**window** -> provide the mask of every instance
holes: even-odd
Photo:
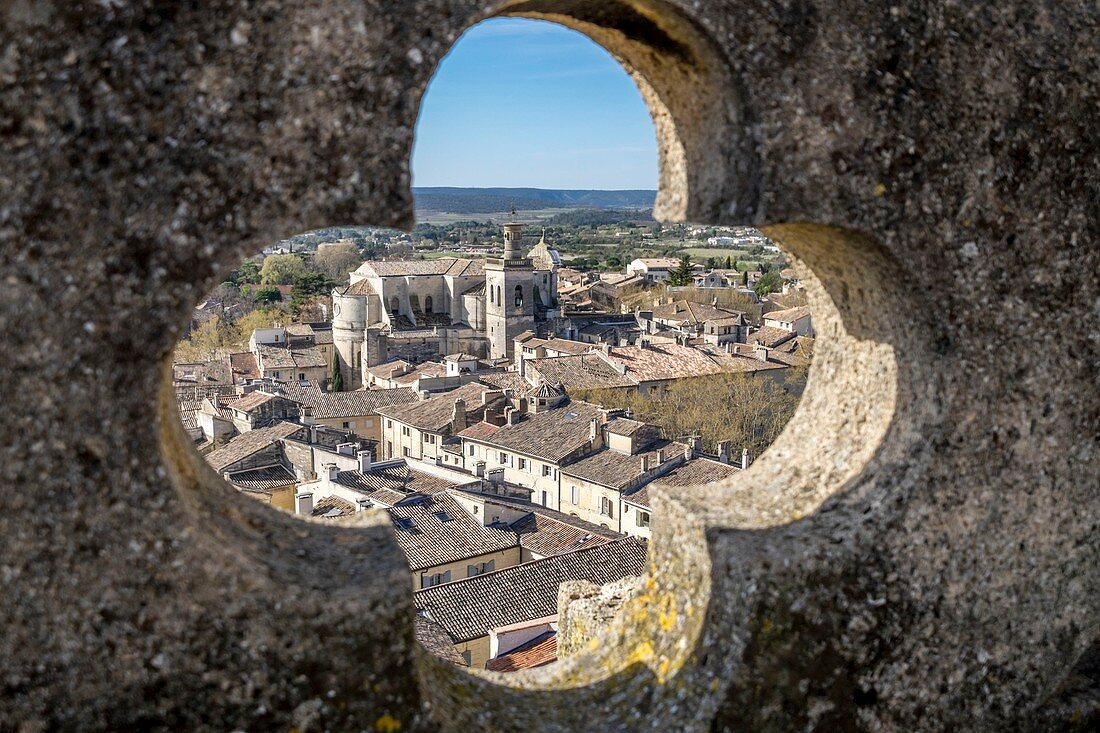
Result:
[[[433,300],[431,296],[426,296],[424,302],[424,311],[427,313],[433,313]]]
[[[409,436],[410,432],[409,427],[405,426],[402,426],[401,431],[402,435],[405,436]]]
[[[549,497],[548,492],[544,490],[541,493],[541,503],[544,507],[549,505]]]
[[[429,444],[436,444],[436,436],[434,435],[425,433],[423,436],[423,442]]]
[[[523,303],[523,297],[522,286],[518,285],[515,287],[514,304],[517,307],[522,307]]]
[[[499,458],[499,462],[503,465],[508,465],[508,454],[500,451]]]
[[[386,423],[386,427],[388,428],[392,428],[393,426],[393,420],[387,420]]]
[[[407,447],[403,447],[403,456],[407,458],[408,457],[410,456],[409,448]]]
[[[498,285],[496,289],[497,297],[497,303],[503,306],[502,288]]]
[[[613,518],[613,513],[611,501],[607,496],[600,498],[600,514],[608,517],[609,518]]]
[[[639,510],[638,513],[637,526],[646,528],[650,527],[651,521],[651,516],[649,512]]]
[[[347,429],[351,427],[351,423],[348,421],[343,421],[342,423],[342,427],[346,429]]]
[[[430,587],[450,582],[451,578],[451,573],[449,570],[443,573],[436,573],[429,575],[425,575],[423,578],[423,587]]]
[[[571,504],[575,505],[579,505],[579,488],[576,486],[572,486],[570,490],[571,498]]]
[[[550,476],[552,472],[551,466],[543,464],[542,469],[542,476],[546,477]]]
[[[527,463],[528,465],[527,459],[521,457],[518,460],[518,468],[521,470],[527,470]]]
[[[306,378],[305,374],[303,373],[299,373],[298,378],[300,380],[305,380]]]
[[[386,457],[392,458],[394,454],[392,441],[387,441],[386,446]]]
[[[495,571],[495,559],[487,562],[471,564],[467,566],[467,577],[473,577]]]
[[[491,287],[488,288],[489,292],[489,298],[490,304],[495,304],[494,289]]]
[[[475,456],[476,452],[476,450],[475,445],[471,444],[468,448],[468,455],[471,456]]]

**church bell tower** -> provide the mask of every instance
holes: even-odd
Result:
[[[486,333],[489,343],[489,355],[491,359],[512,358],[513,339],[522,332],[535,329],[535,306],[532,286],[533,262],[524,256],[522,244],[523,224],[514,221],[503,224],[504,242],[503,258],[489,258],[485,264],[486,282]]]

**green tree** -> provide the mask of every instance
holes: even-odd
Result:
[[[747,270],[742,273],[742,286],[748,286],[748,272]]]
[[[668,283],[673,286],[679,286],[691,284],[693,280],[693,270],[689,255],[684,255],[680,258],[679,265],[669,273]]]
[[[253,299],[258,304],[272,304],[282,301],[282,295],[278,288],[269,285],[259,287],[254,289],[250,289],[249,293]]]
[[[772,270],[763,274],[753,287],[758,296],[762,297],[770,293],[779,291],[782,286],[782,278],[777,271]]]
[[[299,278],[307,273],[307,269],[302,259],[296,255],[287,254],[285,255],[274,255],[266,257],[260,271],[262,283],[271,285],[286,284],[292,284]]]
[[[260,264],[254,260],[249,260],[244,263],[229,275],[229,281],[237,285],[250,284],[259,284],[261,279],[260,272]]]
[[[314,297],[328,295],[335,285],[333,280],[320,273],[308,273],[299,277],[294,284],[292,290],[292,303],[299,303]]]
[[[727,255],[725,262],[725,269],[728,270],[733,269],[732,255]]]
[[[334,355],[332,366],[332,377],[330,381],[330,392],[340,392],[344,391],[344,385],[341,371],[339,367],[339,357]]]

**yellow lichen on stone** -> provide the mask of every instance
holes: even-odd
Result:
[[[396,733],[401,730],[402,726],[401,722],[388,714],[384,714],[376,720],[375,728],[378,733]]]

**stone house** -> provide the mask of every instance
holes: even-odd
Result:
[[[533,503],[554,509],[560,509],[560,470],[571,460],[597,449],[602,443],[601,422],[606,420],[606,412],[596,405],[578,401],[567,401],[560,391],[549,390],[547,395],[539,396],[538,390],[533,390],[532,398],[527,398],[519,408],[508,408],[503,425],[483,422],[473,425],[459,433],[465,470],[479,476],[497,472],[504,483],[521,486],[531,490]]]
[[[421,399],[409,404],[393,405],[377,408],[381,418],[382,459],[405,458],[412,460],[426,459],[441,460],[444,441],[463,431],[469,425],[483,420],[487,412],[504,410],[505,393],[473,382],[450,392],[432,396],[425,392],[421,392]]]
[[[691,456],[691,448],[687,445],[656,439],[656,427],[630,420],[619,419],[607,424],[608,445],[603,449],[569,465],[562,470],[562,511],[573,514],[586,521],[622,532],[622,496],[681,464]]]
[[[508,652],[529,640],[529,634],[541,634],[553,629],[557,619],[558,586],[567,581],[584,580],[600,585],[644,573],[646,558],[646,543],[635,538],[625,538],[575,551],[520,564],[510,568],[462,580],[421,589],[414,594],[417,610],[444,628],[468,666],[480,670],[491,659]],[[528,633],[515,633],[520,629],[527,629]]]
[[[813,336],[812,319],[810,309],[806,306],[797,306],[797,307],[765,313],[763,317],[764,325],[785,330],[801,336]]]

